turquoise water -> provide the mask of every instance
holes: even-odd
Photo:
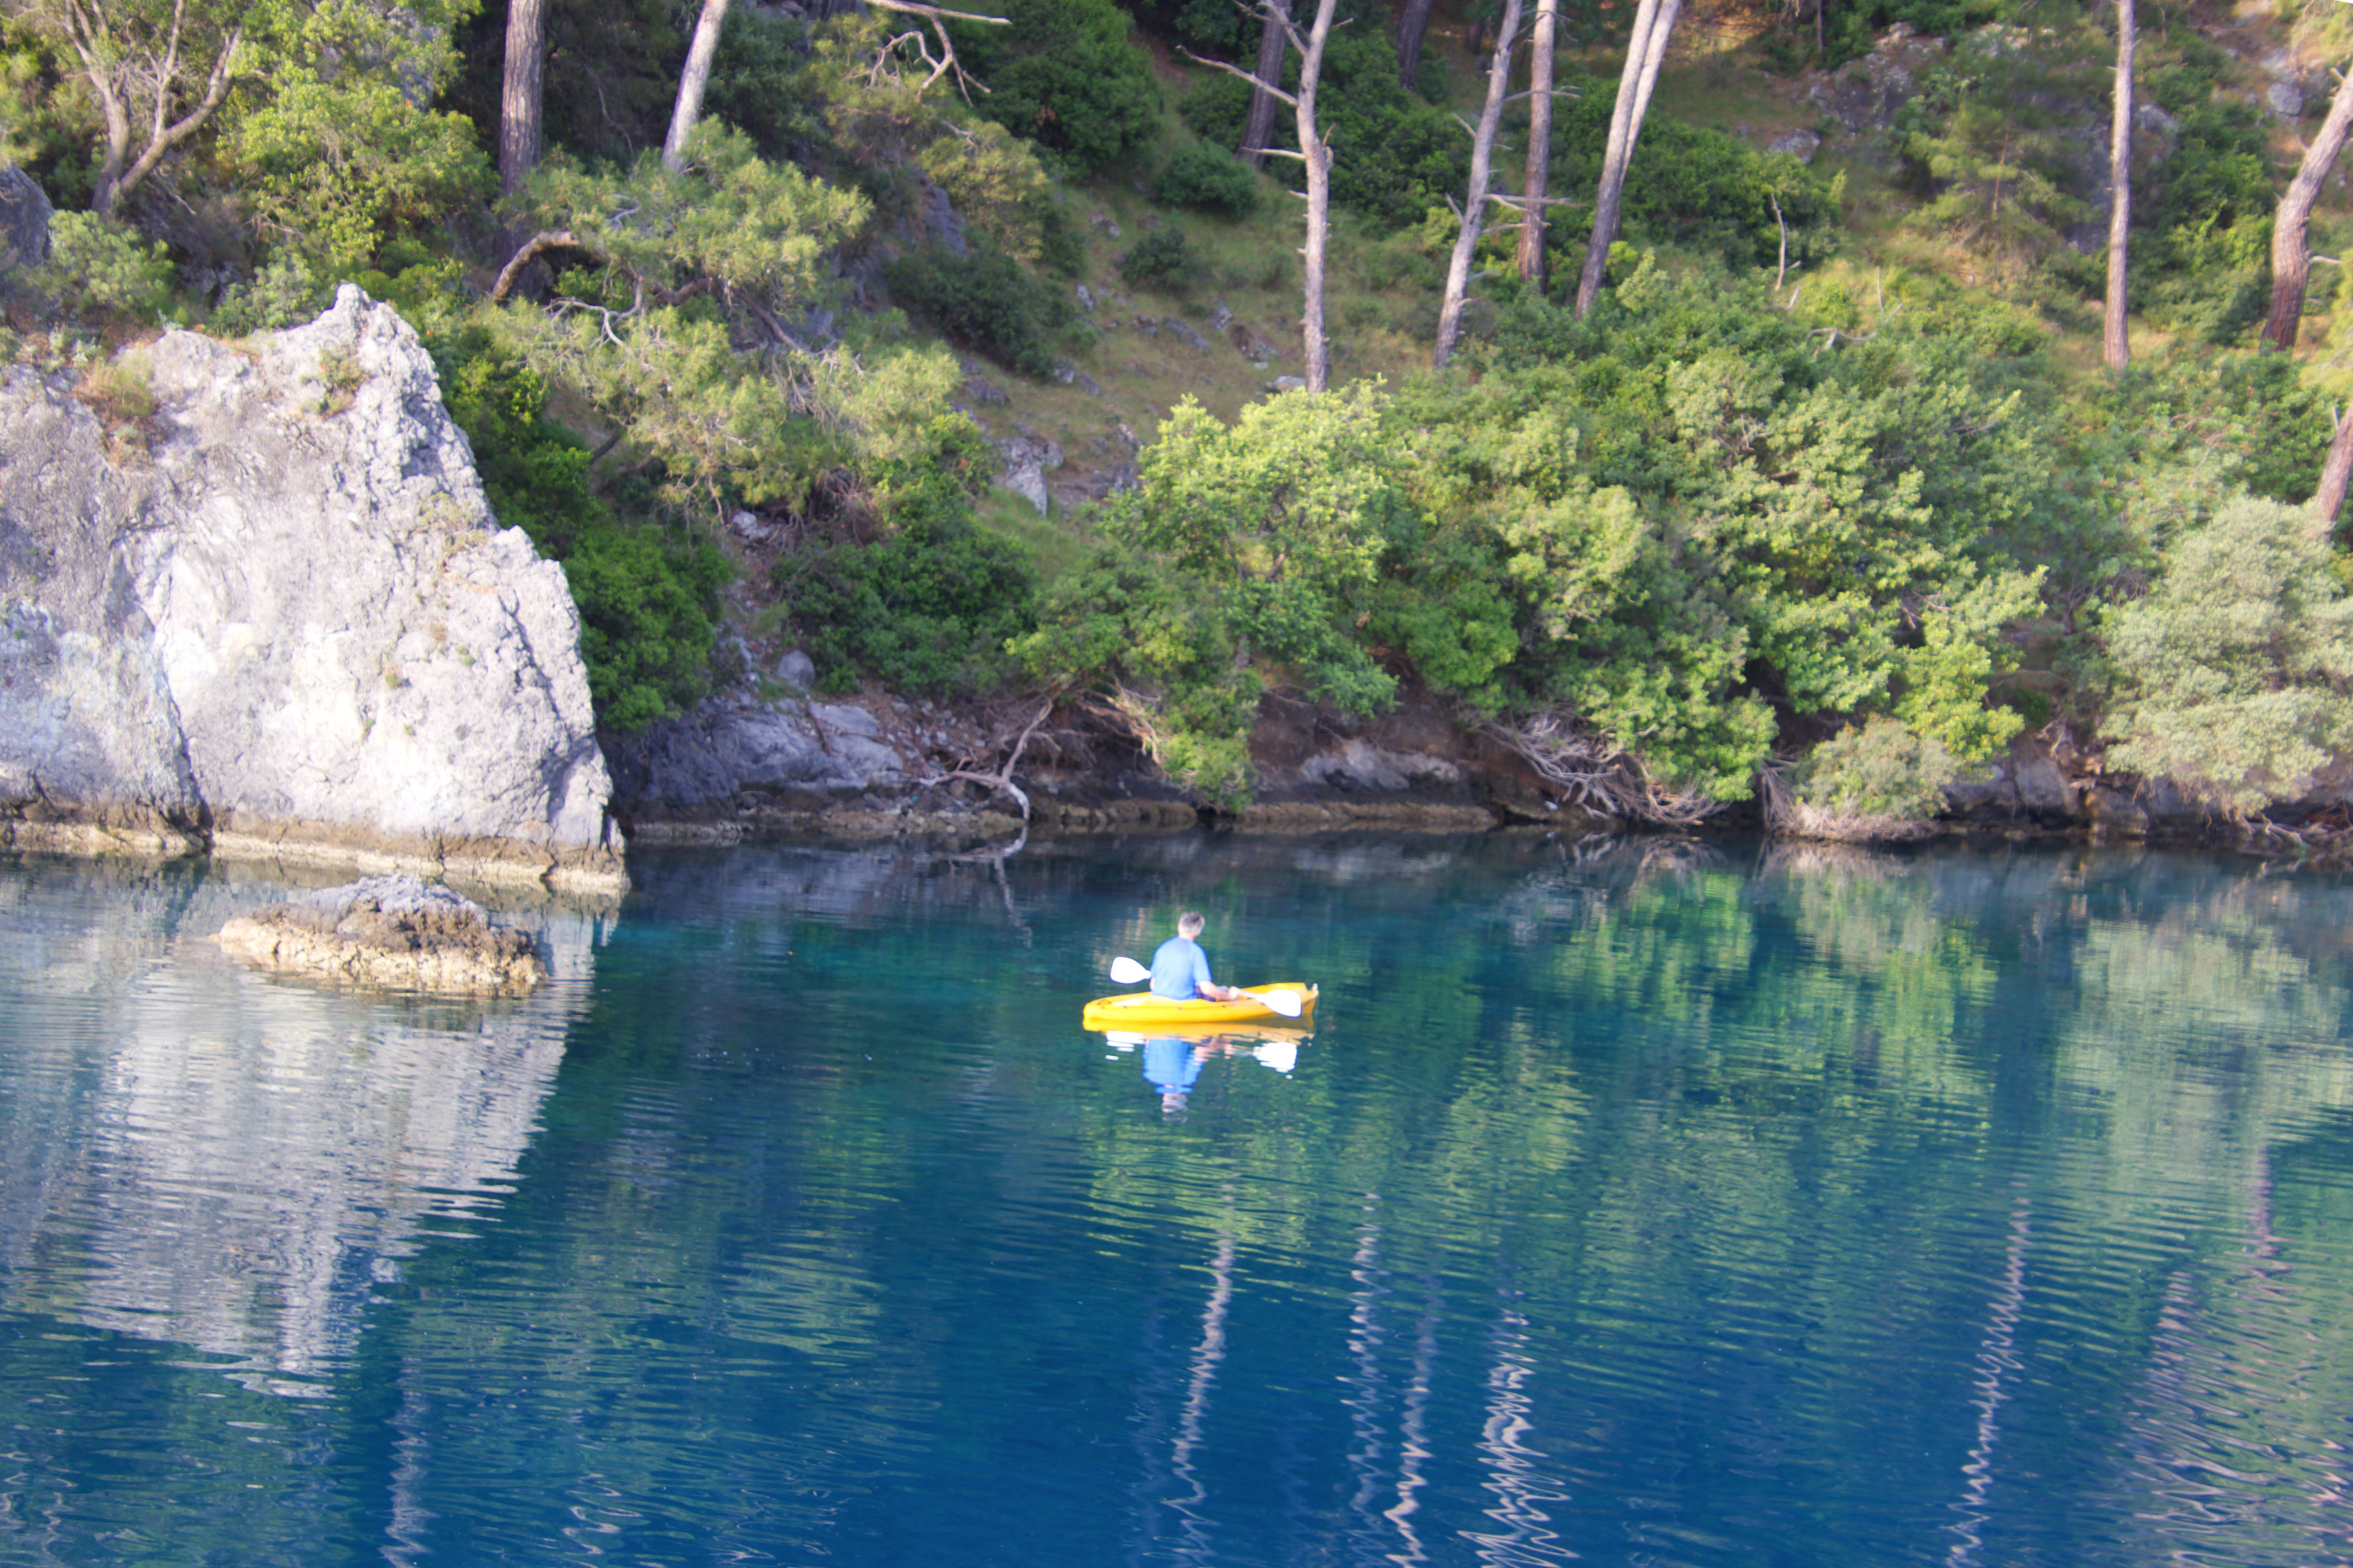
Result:
[[[1031,847],[1004,861],[794,848],[633,858],[639,890],[612,909],[526,908],[559,976],[532,999],[481,1005],[369,997],[241,972],[206,939],[281,886],[249,872],[0,861],[0,1562],[56,1563],[1516,1564],[2331,1564],[2353,1562],[2353,1058],[2347,1039],[2353,885],[2231,859],[2138,852],[1862,853],[1524,838],[1321,842],[1191,837]],[[1313,1035],[1155,1046],[1082,1032],[1077,1013],[1115,954],[1148,955],[1184,907],[1203,909],[1220,979],[1321,982]]]

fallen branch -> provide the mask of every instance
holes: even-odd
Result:
[[[1018,734],[1002,765],[991,773],[974,768],[955,768],[919,781],[917,788],[926,789],[948,783],[965,782],[978,784],[1011,797],[1018,805],[1025,829],[1032,816],[1032,805],[1028,794],[1013,782],[1013,773],[1033,736],[1056,706],[1057,699],[1050,694]]]

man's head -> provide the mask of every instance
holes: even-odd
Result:
[[[1188,911],[1180,915],[1177,924],[1178,935],[1189,940],[1198,938],[1205,927],[1204,916],[1197,912]]]

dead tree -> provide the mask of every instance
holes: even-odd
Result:
[[[1483,228],[1493,148],[1509,88],[1512,58],[1521,15],[1522,0],[1506,0],[1491,65],[1488,90],[1482,116],[1475,130],[1467,197],[1461,214],[1461,225],[1451,258],[1433,353],[1433,369],[1447,366],[1458,338],[1473,256]]]
[[[2104,355],[2108,370],[2119,372],[2128,367],[2130,360],[2126,286],[2131,193],[2131,142],[2134,105],[2133,63],[2137,42],[2135,0],[2117,0],[2117,41],[2110,156],[2111,205],[2104,321]]]
[[[1302,326],[1304,347],[1306,391],[1314,395],[1328,389],[1329,345],[1325,331],[1324,289],[1329,227],[1331,144],[1318,128],[1315,105],[1323,58],[1334,20],[1336,0],[1320,0],[1313,26],[1303,36],[1277,0],[1261,0],[1261,13],[1270,27],[1280,27],[1290,47],[1299,49],[1303,60],[1298,92],[1289,93],[1231,64],[1185,52],[1195,61],[1247,79],[1294,109],[1300,153],[1267,147],[1269,154],[1301,158],[1306,166],[1306,190],[1301,194],[1308,208],[1303,250],[1304,291]]]
[[[684,169],[686,142],[697,121],[719,40],[730,5],[730,0],[703,0],[674,103],[673,114],[661,154],[664,166],[674,174]]]
[[[2342,74],[2328,113],[2276,209],[2272,254],[2274,281],[2271,303],[2263,335],[2274,347],[2284,350],[2295,346],[2307,288],[2310,260],[2309,221],[2313,206],[2353,127],[2353,73]]]
[[[1531,47],[1530,80],[1530,120],[1524,185],[1525,204],[1522,212],[1516,258],[1520,279],[1541,291],[1546,281],[1545,205],[1548,185],[1554,70],[1559,0],[1538,0]]]
[[[1597,194],[1594,223],[1575,304],[1575,312],[1580,319],[1589,312],[1602,281],[1609,248],[1617,236],[1625,181],[1634,146],[1681,8],[1681,0],[1641,0],[1616,103]]]

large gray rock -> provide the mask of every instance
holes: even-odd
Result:
[[[62,847],[198,848],[414,870],[612,886],[622,880],[618,844],[603,814],[610,782],[595,736],[576,615],[561,570],[490,515],[465,439],[442,407],[430,361],[396,312],[347,286],[318,321],[236,346],[174,331],[146,350],[155,405],[145,452],[137,429],[107,432],[65,382],[12,370],[0,386],[0,840]]]
[[[703,822],[731,818],[744,795],[776,797],[816,805],[905,787],[912,780],[907,762],[867,710],[850,704],[801,703],[744,704],[718,698],[677,720],[663,721],[617,741],[612,762],[625,811],[652,821]]]
[[[40,187],[19,168],[0,165],[0,279],[41,265],[49,256],[49,225],[53,209]]]

